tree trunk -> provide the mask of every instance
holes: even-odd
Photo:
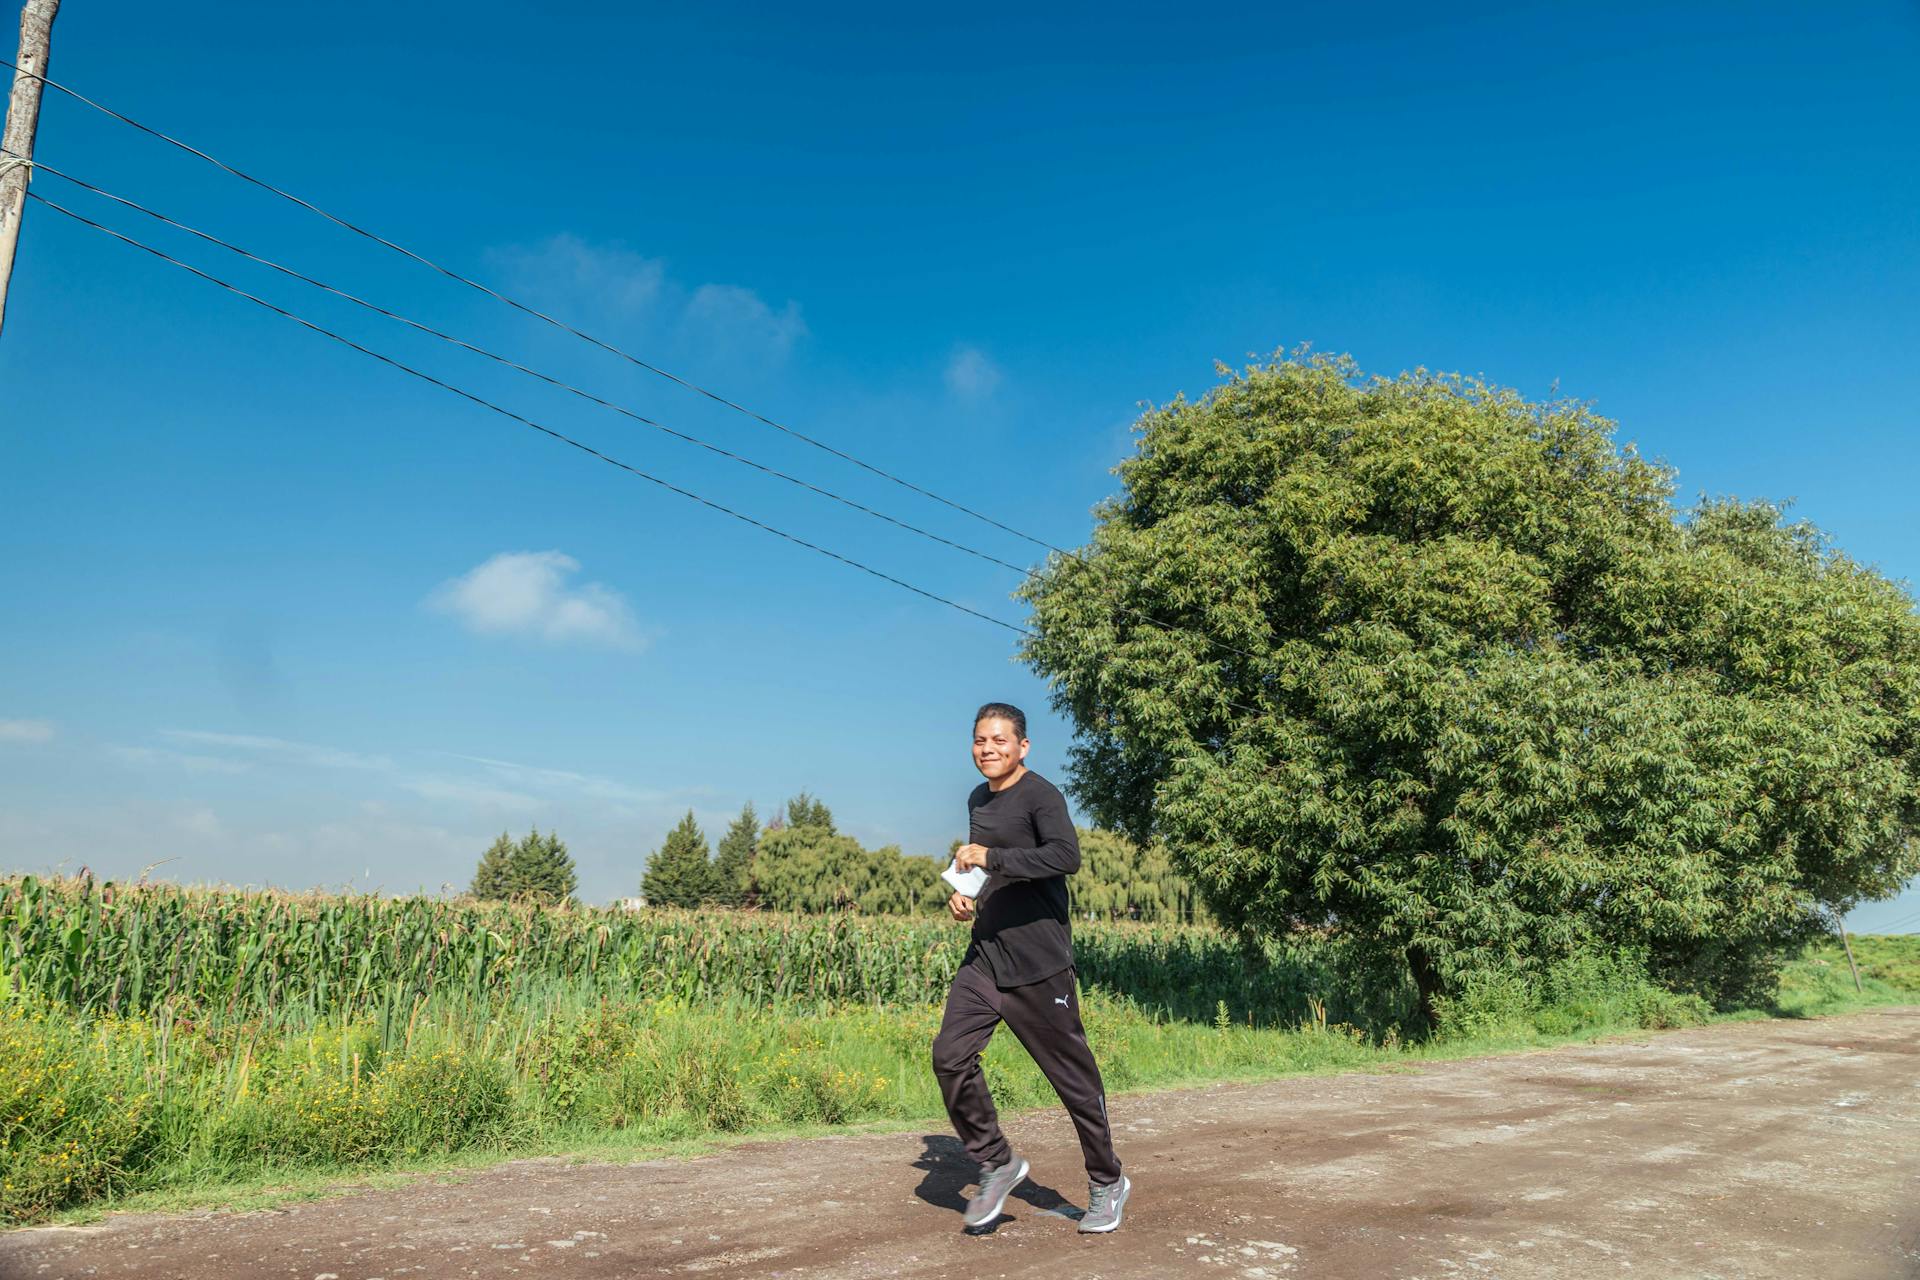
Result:
[[[1435,1009],[1435,998],[1442,993],[1442,978],[1428,951],[1418,946],[1409,946],[1405,954],[1418,994],[1419,1011],[1429,1033],[1439,1030]]]

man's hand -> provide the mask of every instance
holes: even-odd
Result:
[[[955,854],[955,862],[958,869],[964,871],[972,868],[987,869],[987,860],[988,848],[976,844],[967,844],[958,849]]]
[[[975,900],[956,891],[951,896],[948,903],[950,911],[956,921],[967,921],[973,918],[975,904]]]

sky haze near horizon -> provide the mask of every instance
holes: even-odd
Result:
[[[967,21],[874,5],[796,15],[771,6],[411,5],[371,14],[218,3],[175,14],[116,0],[73,2],[55,27],[53,78],[765,413],[1061,547],[1083,544],[1142,404],[1203,394],[1229,365],[1307,342],[1382,375],[1425,366],[1589,401],[1643,451],[1678,467],[1680,494],[1782,499],[1885,574],[1914,579],[1920,178],[1920,9],[1911,4],[1619,6],[1597,15],[1541,5],[1213,11],[971,9]],[[1004,632],[739,525],[358,356],[36,206],[28,211],[0,354],[8,553],[0,564],[0,866],[242,882],[411,889],[465,884],[491,837],[537,824],[569,841],[590,901],[633,892],[646,855],[690,808],[713,840],[747,800],[763,815],[806,788],[863,842],[937,854],[964,831],[969,714],[990,699],[1029,711],[1036,769],[1064,783],[1069,733]],[[51,93],[38,138],[41,160],[658,418],[1021,565],[1039,548],[912,495],[576,342]],[[890,529],[367,315],[41,176],[34,190],[697,492],[1011,623],[1016,575]],[[1855,912],[1854,927],[1920,927],[1920,892]]]

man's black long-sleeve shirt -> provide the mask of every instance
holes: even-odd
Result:
[[[1041,776],[1030,770],[1011,786],[996,793],[984,782],[968,798],[970,842],[985,847],[988,878],[976,902],[976,912],[968,958],[984,962],[997,987],[1023,986],[1052,977],[1073,964],[1067,876],[1077,871],[1082,859],[1077,837],[1061,792]]]

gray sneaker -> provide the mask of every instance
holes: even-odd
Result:
[[[1130,1180],[1124,1175],[1116,1183],[1105,1185],[1089,1183],[1089,1207],[1079,1221],[1078,1231],[1082,1233],[1102,1233],[1114,1231],[1121,1224],[1124,1208],[1131,1189]]]
[[[967,1227],[978,1227],[986,1224],[998,1217],[1008,1196],[1026,1177],[1030,1167],[1027,1161],[1016,1154],[1011,1154],[1008,1160],[1000,1165],[981,1170],[978,1192],[968,1202],[964,1218]]]

